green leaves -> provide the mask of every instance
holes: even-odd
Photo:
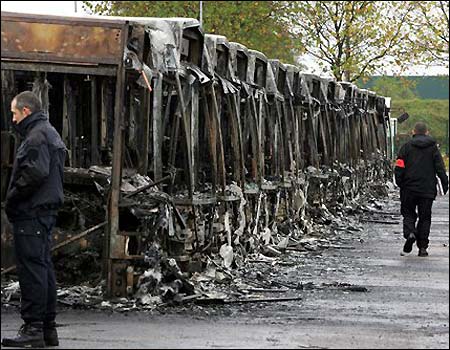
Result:
[[[398,99],[412,99],[417,98],[415,90],[415,82],[407,79],[403,79],[400,77],[395,78],[383,76],[377,79],[374,85],[371,89],[381,96],[388,96],[395,100]]]
[[[293,36],[291,32],[292,27],[286,15],[290,8],[289,2],[275,1],[203,1],[203,28],[206,33],[212,33],[226,36],[228,40],[238,42],[248,47],[262,52],[270,58],[277,58],[286,63],[294,63],[296,54]],[[94,13],[100,14],[145,17],[182,17],[199,18],[199,1],[88,1],[84,1],[85,8]]]
[[[386,1],[320,1],[308,2],[298,1],[292,6],[296,14],[291,16],[294,25],[300,29],[296,40],[300,42],[299,46],[305,46],[306,50],[319,60],[329,63],[330,69],[338,80],[356,81],[357,79],[366,77],[382,70],[388,56],[395,57],[395,62],[401,71],[406,68],[419,57],[419,47],[412,45],[407,39],[411,28],[410,24],[415,18],[418,6],[416,2]],[[334,57],[331,63],[329,57]],[[312,43],[311,38],[316,41]]]
[[[415,54],[417,63],[426,64],[434,64],[449,67],[449,5],[448,1],[422,1],[414,4],[415,8],[413,14],[410,24],[411,30],[411,35],[407,36],[407,40]]]
[[[268,58],[277,58],[286,63],[294,63],[298,55],[308,52],[332,72],[338,80],[352,81],[382,72],[389,60],[397,65],[398,71],[402,72],[413,64],[438,64],[448,66],[449,38],[449,8],[448,1],[241,1],[203,1],[203,24],[205,32],[223,35],[230,41],[238,42],[250,48],[263,52]],[[84,8],[96,14],[146,17],[184,17],[199,18],[199,1],[84,1]]]

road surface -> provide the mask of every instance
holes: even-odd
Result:
[[[298,266],[285,270],[286,277],[297,282],[312,282],[316,285],[346,283],[365,287],[368,291],[355,291],[333,288],[313,288],[300,291],[303,300],[277,303],[170,308],[163,313],[134,312],[122,313],[102,311],[61,309],[58,318],[61,348],[261,348],[372,348],[449,349],[449,205],[447,196],[438,198],[434,205],[432,231],[430,238],[429,258],[418,257],[416,246],[411,256],[403,257],[399,254],[404,241],[401,232],[401,223],[394,225],[367,223],[364,230],[345,240],[346,249],[330,248],[320,252],[312,252],[305,255]],[[1,323],[1,337],[14,335],[21,322],[16,308],[2,308]],[[399,202],[391,199],[385,203],[383,210],[399,212]]]

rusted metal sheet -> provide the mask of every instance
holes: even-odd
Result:
[[[76,65],[69,62],[66,64],[61,63],[61,64],[37,62],[30,62],[26,60],[21,61],[16,59],[2,57],[1,66],[2,70],[19,71],[31,71],[53,73],[88,74],[106,76],[116,76],[117,71],[115,66],[99,66],[96,64],[89,64]]]
[[[1,27],[1,54],[2,58],[26,59],[31,61],[48,62],[111,64],[117,64],[123,59],[120,55],[122,43],[121,28],[104,26],[84,25],[75,21],[71,23],[49,23],[50,20],[43,17],[36,16],[32,18],[17,18],[2,14]]]

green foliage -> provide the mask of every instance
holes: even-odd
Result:
[[[429,129],[430,135],[434,137],[441,146],[441,149],[444,153],[446,146],[446,141],[449,116],[449,100],[434,100],[412,99],[401,99],[393,98],[391,102],[391,117],[398,117],[405,110],[410,116],[406,121],[398,125],[398,133],[410,134],[413,129],[416,122],[421,121],[425,122]]]
[[[354,82],[377,73],[384,73],[384,67],[394,65],[398,67],[396,74],[400,74],[412,64],[438,64],[448,66],[449,38],[449,6],[447,1],[203,1],[204,32],[223,35],[230,41],[235,41],[264,53],[270,58],[278,58],[287,63],[293,63],[297,54],[308,53],[314,57],[323,70],[332,72],[337,80],[344,80]],[[92,13],[108,15],[147,17],[199,17],[199,1],[83,1],[85,9]]]
[[[375,84],[371,88],[371,90],[375,91],[378,95],[390,97],[394,99],[413,99],[417,97],[417,94],[415,90],[415,82],[407,79],[402,79],[400,76],[396,79],[390,79],[390,77],[383,76],[376,80]]]
[[[274,1],[203,1],[203,30],[208,33],[226,36],[229,41],[239,42],[249,48],[263,52],[269,58],[277,58],[286,63],[294,63],[296,54],[294,50],[293,38],[289,31],[290,25],[284,20],[286,9],[284,2]],[[90,12],[103,15],[149,17],[180,17],[199,18],[199,1],[84,1],[84,8]]]
[[[413,64],[426,65],[432,63],[448,66],[449,38],[448,1],[289,1],[289,19],[298,35],[296,41],[299,49],[315,57],[323,70],[332,72],[337,80],[355,81],[378,73],[384,73],[386,66],[395,67],[399,75]]]
[[[446,76],[373,76],[367,81],[358,81],[357,84],[359,87],[371,90],[379,91],[381,95],[397,97],[406,99],[415,97],[401,97],[395,92],[391,93],[390,86],[396,86],[400,84],[410,88],[417,98],[422,99],[449,99],[449,75]],[[379,82],[380,78],[384,81]]]
[[[389,62],[394,63],[400,66],[406,64],[415,54],[414,49],[407,49],[406,42],[407,33],[405,29],[415,6],[413,2],[390,1],[297,1],[291,3],[290,19],[298,29],[297,43],[299,48],[316,58],[325,71],[329,69],[333,73],[337,80],[355,81],[366,76],[372,75],[376,71],[380,70]]]
[[[416,48],[420,53],[418,58],[422,64],[431,64],[449,67],[449,1],[417,1],[415,4],[415,10],[412,18],[409,23],[410,27],[408,38],[411,47]]]

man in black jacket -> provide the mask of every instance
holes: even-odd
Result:
[[[56,283],[54,270],[51,258],[51,233],[56,221],[57,212],[63,202],[63,176],[66,148],[58,133],[49,122],[48,118],[41,110],[41,103],[37,96],[30,91],[19,93],[11,103],[13,127],[22,139],[17,152],[6,197],[5,211],[13,227],[17,270],[21,292],[21,316],[24,322],[16,337],[2,339],[2,346],[27,347],[43,347],[47,345],[56,346],[59,342],[55,326],[56,308]]]
[[[443,160],[435,140],[429,136],[426,124],[422,122],[417,122],[413,131],[413,138],[408,142],[402,146],[398,154],[395,169],[395,179],[397,184],[400,188],[401,212],[403,219],[403,235],[406,240],[401,255],[406,255],[411,253],[414,242],[417,240],[418,256],[428,256],[427,250],[429,242],[429,235],[431,223],[431,217],[432,205],[437,193],[437,180],[436,175],[440,178],[444,194],[448,192],[448,178],[445,169]],[[419,220],[416,227],[417,216]],[[417,207],[418,214],[415,212]]]

